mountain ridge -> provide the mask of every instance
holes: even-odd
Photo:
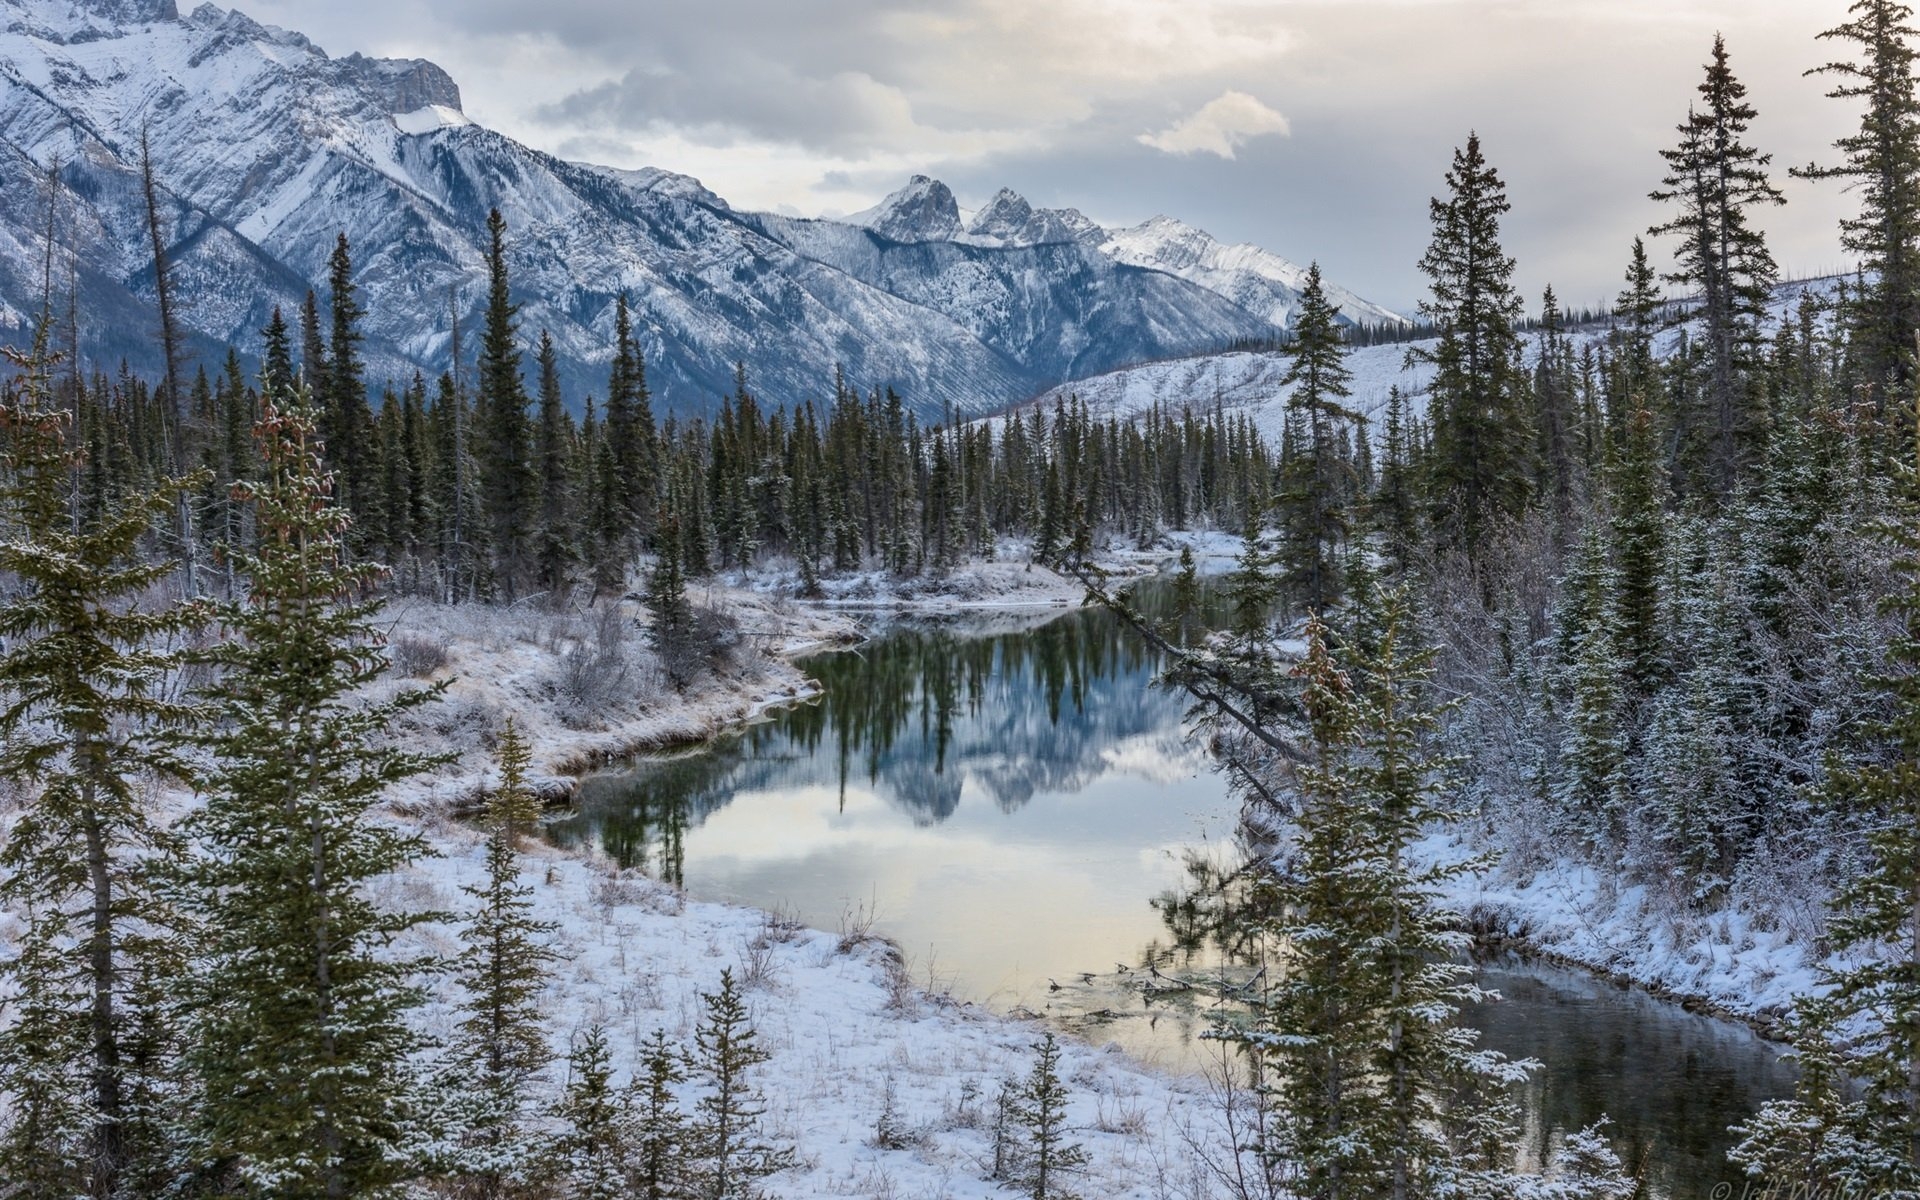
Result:
[[[655,167],[630,170],[563,161],[470,121],[456,81],[429,60],[332,57],[306,37],[206,3],[182,17],[171,0],[0,0],[0,323],[17,342],[40,307],[49,205],[84,311],[112,319],[81,348],[93,365],[152,367],[153,283],[139,173],[141,139],[150,138],[177,298],[195,353],[203,359],[231,342],[250,352],[274,305],[290,311],[323,278],[337,232],[349,236],[366,320],[366,357],[375,380],[445,369],[453,316],[476,328],[485,288],[484,216],[498,206],[510,221],[510,263],[525,337],[551,331],[575,398],[603,387],[616,296],[628,295],[655,388],[666,407],[697,411],[731,388],[734,363],[744,361],[758,392],[779,403],[823,395],[838,365],[862,389],[896,388],[922,411],[977,411],[1133,362],[1273,335],[1276,325],[1205,279],[1113,257],[1094,243],[1108,233],[1074,210],[1037,209],[1007,189],[965,223],[946,185],[918,176],[921,209],[881,231],[837,222],[854,240],[771,214],[740,213],[697,180]],[[49,171],[58,163],[59,197],[49,196]]]

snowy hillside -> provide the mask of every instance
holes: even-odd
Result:
[[[484,279],[485,214],[497,206],[510,222],[510,260],[524,331],[551,330],[574,398],[604,387],[615,297],[629,296],[655,388],[669,408],[702,409],[731,386],[734,363],[744,361],[760,395],[779,404],[822,395],[839,365],[860,388],[894,387],[922,412],[992,408],[1056,385],[1134,363],[1270,336],[1285,303],[1258,286],[1234,283],[1258,254],[1206,257],[1204,270],[1139,251],[1120,257],[1099,249],[1105,233],[1075,210],[1037,210],[1009,191],[968,217],[943,185],[921,178],[852,225],[740,214],[694,179],[653,168],[630,171],[559,161],[469,120],[456,82],[430,61],[332,57],[305,37],[206,3],[183,16],[171,0],[0,0],[0,339],[19,341],[43,301],[49,208],[58,258],[69,263],[89,332],[82,353],[105,368],[153,366],[154,289],[139,166],[150,149],[180,310],[200,360],[216,359],[228,342],[250,351],[273,306],[291,307],[322,280],[337,233],[351,241],[375,381],[446,368],[452,314],[476,327]]]
[[[1230,411],[1244,410],[1265,436],[1277,444],[1283,426],[1286,392],[1280,385],[1289,361],[1285,352],[1276,350],[1215,353],[1138,364],[1047,390],[1015,410],[1034,404],[1048,406],[1075,395],[1096,415],[1124,417],[1158,407],[1174,411],[1190,406],[1201,411],[1218,405]],[[1423,415],[1434,368],[1426,362],[1408,362],[1409,352],[1432,347],[1431,339],[1407,343],[1355,347],[1346,360],[1353,374],[1351,408],[1370,418],[1384,413],[1390,389],[1397,386],[1407,395],[1412,413]],[[1827,278],[1779,284],[1768,311],[1774,323],[1787,319],[1807,292],[1830,298],[1840,280]],[[1573,327],[1568,333],[1576,354],[1584,344],[1602,345],[1611,334],[1608,322]],[[1655,342],[1658,355],[1670,354],[1681,337],[1684,322],[1665,330]],[[1521,338],[1528,365],[1538,362],[1540,335],[1525,332]]]

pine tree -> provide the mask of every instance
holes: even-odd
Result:
[[[462,888],[478,905],[463,935],[464,946],[455,964],[468,1005],[454,1048],[459,1067],[456,1085],[468,1097],[463,1162],[468,1194],[488,1200],[518,1194],[532,1182],[533,1159],[525,1119],[529,1107],[528,1084],[550,1057],[538,1003],[554,953],[544,942],[558,926],[534,918],[531,887],[521,883],[517,844],[539,821],[539,803],[525,779],[532,752],[509,718],[496,751],[501,777],[488,798],[482,821],[487,834],[485,884]]]
[[[1430,502],[1434,532],[1444,547],[1477,557],[1489,532],[1521,512],[1528,501],[1533,432],[1528,421],[1515,324],[1522,306],[1511,282],[1516,263],[1500,247],[1499,220],[1511,207],[1498,172],[1484,160],[1476,133],[1456,155],[1446,178],[1449,196],[1431,200],[1432,241],[1419,266],[1430,282],[1431,296],[1419,310],[1437,326],[1439,340],[1432,349],[1411,351],[1409,356],[1431,362],[1436,370],[1429,390],[1433,447],[1430,459]]]
[[[1291,470],[1283,469],[1283,493],[1278,515],[1282,531],[1282,583],[1290,599],[1318,613],[1337,602],[1342,592],[1339,568],[1342,547],[1351,523],[1344,499],[1353,485],[1347,458],[1338,451],[1338,442],[1358,416],[1340,403],[1351,395],[1351,372],[1345,363],[1346,349],[1337,321],[1339,311],[1327,297],[1318,265],[1311,264],[1293,322],[1294,337],[1288,348],[1289,363],[1280,385],[1288,389],[1287,412],[1300,437],[1291,448]]]
[[[383,745],[397,717],[437,696],[437,690],[409,690],[381,703],[355,704],[351,695],[387,669],[372,602],[357,599],[375,579],[375,567],[347,565],[342,542],[350,518],[331,502],[329,478],[319,463],[312,412],[300,390],[286,407],[271,397],[259,425],[261,477],[243,488],[257,515],[259,549],[238,559],[249,583],[247,600],[225,612],[230,638],[214,655],[223,672],[209,694],[219,716],[204,738],[213,764],[203,786],[204,805],[188,821],[200,851],[192,866],[192,901],[203,928],[203,955],[190,982],[193,1011],[192,1061],[198,1092],[192,1156],[218,1185],[248,1195],[332,1197],[388,1195],[412,1173],[416,1082],[408,1062],[418,1043],[406,1019],[420,998],[411,963],[390,953],[389,940],[428,915],[391,911],[367,893],[366,882],[406,867],[427,853],[421,840],[373,818],[371,810],[387,790],[439,761]]]
[[[0,675],[9,697],[0,715],[0,775],[31,798],[0,849],[0,900],[25,910],[23,953],[0,967],[17,1018],[0,1031],[0,1094],[11,1102],[12,1120],[0,1145],[0,1176],[106,1197],[117,1193],[136,1150],[127,1139],[129,1091],[143,1083],[124,1043],[133,1022],[158,1015],[134,1011],[133,983],[143,963],[163,961],[178,930],[156,890],[155,872],[178,855],[178,845],[150,808],[145,777],[181,781],[191,775],[169,736],[203,716],[197,706],[172,699],[172,677],[185,661],[176,640],[209,618],[202,604],[148,605],[144,597],[176,564],[140,559],[141,542],[184,498],[189,479],[131,493],[84,517],[68,505],[76,457],[68,448],[67,415],[51,406],[44,320],[30,355],[13,357],[21,371],[0,407],[5,436],[0,497],[6,526],[0,565],[14,582],[0,611]]]
[[[489,213],[489,289],[479,371],[478,413],[479,417],[481,485],[493,554],[495,583],[507,600],[516,597],[530,584],[534,574],[533,525],[538,513],[538,479],[530,459],[527,402],[520,370],[520,352],[516,344],[518,306],[511,302],[505,250],[506,224],[497,209]]]
[[[1015,1112],[1026,1136],[1022,1188],[1030,1200],[1072,1200],[1072,1193],[1065,1188],[1060,1178],[1083,1170],[1088,1160],[1083,1146],[1067,1141],[1066,1108],[1068,1094],[1058,1072],[1059,1046],[1054,1034],[1048,1033],[1034,1046],[1035,1062],[1027,1080],[1017,1095]]]
[[[673,1089],[687,1080],[680,1053],[668,1043],[664,1030],[657,1030],[646,1044],[642,1060],[644,1075],[635,1079],[629,1104],[634,1113],[634,1127],[631,1185],[639,1200],[675,1200],[688,1194],[681,1185],[685,1182],[688,1141],[687,1121]]]
[[[350,540],[361,547],[371,542],[376,523],[368,519],[375,500],[370,415],[358,346],[365,339],[357,326],[364,312],[357,298],[348,241],[342,232],[329,259],[331,327],[325,393],[315,393],[322,408],[319,427],[325,458],[335,475],[335,501],[361,521],[350,529]]]
[[[1227,591],[1232,613],[1233,631],[1243,638],[1255,638],[1267,632],[1281,591],[1274,571],[1275,549],[1270,538],[1264,514],[1265,504],[1251,505],[1241,552],[1227,582]]]
[[[724,969],[718,992],[702,994],[706,1014],[695,1030],[695,1067],[706,1092],[697,1102],[689,1139],[695,1194],[705,1200],[749,1200],[758,1195],[756,1181],[793,1165],[792,1152],[763,1142],[758,1121],[765,1112],[748,1074],[771,1057],[758,1043],[755,1030],[730,969]]]
[[[537,359],[539,370],[538,436],[536,455],[539,470],[540,510],[534,545],[536,583],[558,601],[567,590],[572,566],[577,559],[573,515],[573,473],[571,469],[571,425],[563,401],[558,376],[557,353],[550,335],[543,329]]]
[[[1759,206],[1784,204],[1785,198],[1766,176],[1770,158],[1741,141],[1757,112],[1745,101],[1746,89],[1730,70],[1724,39],[1716,36],[1705,80],[1698,88],[1703,101],[1680,127],[1680,145],[1661,152],[1670,170],[1652,199],[1679,204],[1679,214],[1649,232],[1678,235],[1681,242],[1670,281],[1699,289],[1705,368],[1701,413],[1683,413],[1683,434],[1696,442],[1682,449],[1696,456],[1693,470],[1718,497],[1728,495],[1751,456],[1759,432],[1752,372],[1758,352],[1761,323],[1777,270],[1762,234],[1752,223],[1752,211]]]
[[[1857,256],[1868,285],[1850,296],[1851,353],[1858,358],[1864,377],[1875,385],[1875,409],[1883,414],[1895,398],[1905,395],[1913,377],[1913,331],[1920,328],[1920,97],[1915,94],[1912,7],[1897,0],[1857,0],[1848,7],[1851,19],[1818,35],[1820,39],[1856,43],[1859,57],[1854,61],[1832,61],[1807,72],[1838,77],[1830,98],[1865,101],[1859,130],[1835,141],[1842,161],[1828,166],[1809,165],[1792,173],[1807,179],[1842,179],[1860,192],[1860,213],[1841,221],[1841,246]]]
[[[570,1200],[625,1200],[629,1195],[625,1179],[629,1149],[625,1096],[612,1086],[612,1070],[605,1029],[594,1025],[577,1037],[569,1059],[569,1081],[555,1113],[563,1127],[552,1146],[554,1163]]]
[[[1565,726],[1554,793],[1559,824],[1592,850],[1602,852],[1619,847],[1625,834],[1624,811],[1627,801],[1627,719],[1621,687],[1623,668],[1615,604],[1620,584],[1598,529],[1589,529],[1562,588],[1563,599],[1556,623],[1562,639],[1558,667],[1565,700]]]

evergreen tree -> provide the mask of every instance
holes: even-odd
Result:
[[[1691,471],[1718,496],[1727,496],[1750,457],[1759,432],[1752,378],[1764,311],[1778,271],[1760,230],[1752,224],[1752,211],[1759,206],[1784,204],[1784,197],[1768,178],[1766,168],[1772,159],[1742,142],[1756,111],[1745,101],[1746,89],[1731,72],[1724,40],[1717,35],[1704,81],[1698,88],[1703,101],[1680,127],[1680,145],[1661,152],[1669,167],[1662,188],[1651,193],[1653,200],[1678,203],[1679,213],[1650,232],[1677,235],[1681,240],[1671,281],[1698,289],[1704,368],[1700,413],[1680,412],[1684,453],[1694,455]]]
[[[501,777],[488,798],[482,821],[487,834],[485,884],[462,888],[478,905],[463,935],[464,946],[455,964],[468,1006],[455,1043],[459,1087],[466,1096],[463,1164],[469,1195],[490,1199],[519,1194],[532,1183],[534,1165],[525,1120],[530,1080],[550,1057],[538,1004],[554,955],[544,942],[557,926],[533,917],[532,888],[520,882],[517,844],[539,821],[539,802],[526,783],[531,751],[509,718],[496,752]]]
[[[758,1044],[757,1035],[730,969],[722,970],[719,991],[702,995],[706,1014],[695,1030],[695,1067],[706,1092],[698,1099],[688,1142],[692,1148],[690,1165],[698,1196],[706,1200],[749,1200],[758,1195],[756,1181],[793,1165],[792,1153],[762,1140],[758,1120],[765,1112],[748,1074],[771,1056]]]
[[[625,1097],[612,1086],[612,1069],[605,1030],[597,1024],[576,1038],[569,1060],[567,1088],[554,1113],[563,1127],[552,1148],[555,1165],[570,1200],[625,1200],[628,1195],[625,1178],[629,1148]]]
[[[1615,605],[1620,583],[1597,529],[1589,529],[1562,589],[1564,598],[1557,622],[1562,643],[1559,666],[1566,707],[1555,799],[1562,826],[1595,852],[1618,848],[1624,836],[1623,812],[1627,803],[1627,722],[1621,686],[1623,667]]]
[[[1429,496],[1434,531],[1442,546],[1477,557],[1489,532],[1520,513],[1528,500],[1533,432],[1528,421],[1515,324],[1522,306],[1511,282],[1515,264],[1500,246],[1499,220],[1511,207],[1498,172],[1486,162],[1476,133],[1456,155],[1446,178],[1449,196],[1431,200],[1432,241],[1419,266],[1430,282],[1431,296],[1419,310],[1437,326],[1438,342],[1431,350],[1410,351],[1409,357],[1430,361],[1436,370],[1429,391],[1433,447],[1430,459]]]
[[[1614,392],[1609,414],[1617,419],[1628,414],[1635,400],[1642,405],[1657,392],[1658,378],[1654,340],[1658,332],[1662,300],[1658,290],[1658,278],[1648,258],[1643,238],[1635,237],[1625,280],[1627,287],[1619,294],[1612,311],[1616,321],[1613,333],[1614,352],[1613,371]]]
[[[1255,638],[1267,632],[1281,591],[1274,571],[1275,549],[1269,536],[1262,505],[1253,505],[1250,512],[1240,554],[1227,582],[1227,591],[1232,613],[1232,629],[1242,638]]]
[[[363,520],[349,529],[349,540],[364,547],[371,539],[369,529],[378,525],[365,519],[375,500],[370,415],[358,346],[364,339],[358,327],[363,311],[358,301],[348,241],[342,232],[329,259],[331,331],[326,372],[326,391],[314,393],[322,406],[319,427],[325,457],[335,476],[335,502]]]
[[[189,829],[199,846],[191,898],[203,928],[203,957],[192,980],[192,1062],[199,1092],[192,1155],[214,1186],[244,1195],[326,1198],[388,1195],[414,1172],[415,1089],[409,1060],[418,1043],[406,1018],[420,998],[411,963],[390,953],[391,938],[427,916],[384,909],[366,890],[367,881],[401,869],[427,852],[419,839],[373,818],[371,811],[387,788],[431,768],[438,761],[385,746],[395,719],[438,694],[415,688],[382,703],[357,704],[351,696],[389,666],[372,620],[378,604],[357,599],[375,579],[375,567],[347,565],[342,540],[350,518],[331,501],[329,478],[319,463],[312,412],[300,391],[285,408],[270,398],[259,425],[261,477],[245,486],[260,532],[258,550],[238,559],[249,583],[247,600],[225,612],[230,638],[213,656],[224,672],[209,693],[219,715],[205,738],[213,763]]]
[[[68,499],[77,457],[68,448],[67,417],[50,402],[45,322],[29,356],[13,356],[21,372],[1,404],[0,496],[5,524],[0,563],[13,582],[0,609],[0,675],[9,696],[0,716],[0,775],[29,798],[0,850],[0,900],[25,911],[23,952],[0,967],[15,1019],[0,1029],[0,1096],[9,1100],[11,1119],[0,1142],[0,1177],[22,1180],[31,1195],[118,1195],[135,1155],[158,1147],[129,1145],[129,1092],[144,1083],[125,1043],[134,1022],[159,1015],[134,1011],[133,984],[143,964],[168,961],[177,929],[156,891],[154,873],[179,852],[148,800],[146,777],[180,781],[191,774],[170,744],[170,733],[201,718],[198,708],[173,698],[173,675],[185,662],[176,640],[209,616],[201,604],[149,606],[144,597],[176,564],[140,560],[140,543],[182,499],[183,481],[127,495],[91,518],[73,512]]]
[[[642,1200],[675,1200],[688,1194],[683,1189],[689,1138],[686,1120],[673,1089],[687,1080],[680,1053],[667,1042],[664,1030],[657,1030],[646,1044],[642,1060],[643,1076],[634,1080],[631,1103],[635,1123],[631,1182],[634,1193]]]
[[[1283,469],[1283,494],[1278,513],[1282,534],[1283,584],[1290,598],[1314,613],[1324,611],[1342,595],[1339,564],[1350,521],[1343,497],[1351,492],[1350,467],[1337,444],[1358,417],[1340,403],[1351,394],[1351,373],[1345,362],[1346,348],[1337,322],[1338,310],[1327,297],[1318,265],[1311,264],[1293,322],[1294,337],[1288,348],[1289,363],[1280,385],[1289,389],[1286,412],[1301,436],[1290,449],[1290,470]]]
[[[1049,1032],[1034,1047],[1036,1062],[1016,1098],[1016,1115],[1026,1134],[1023,1191],[1032,1200],[1072,1200],[1072,1193],[1065,1188],[1060,1178],[1083,1170],[1088,1159],[1083,1146],[1067,1141],[1066,1108],[1068,1094],[1058,1072],[1059,1048],[1056,1036]]]
[[[659,520],[655,559],[648,573],[642,601],[651,613],[648,638],[674,686],[684,688],[691,680],[701,650],[695,643],[696,635],[692,609],[685,592],[685,578],[681,563],[682,554],[680,520],[676,514],[670,513]]]
[[[571,426],[560,390],[556,351],[549,333],[543,329],[537,359],[539,370],[538,440],[536,455],[539,469],[540,515],[535,538],[536,583],[559,601],[568,587],[571,567],[576,560],[573,514],[573,473],[571,467]]]
[[[1800,1016],[1815,1053],[1794,1100],[1770,1102],[1745,1128],[1740,1160],[1789,1183],[1829,1181],[1861,1194],[1910,1195],[1920,1192],[1920,506],[1910,493],[1900,518],[1884,531],[1895,549],[1900,588],[1883,599],[1883,610],[1897,625],[1884,673],[1875,682],[1891,709],[1879,729],[1880,751],[1833,770],[1824,789],[1832,802],[1858,813],[1867,832],[1865,868],[1844,877],[1832,896],[1828,939],[1841,966],[1826,969],[1827,996],[1801,1003]],[[1848,1098],[1823,1040],[1849,1025],[1859,1032],[1844,1071],[1859,1083],[1858,1100]],[[1903,481],[1912,490],[1920,480],[1919,461]]]
[[[493,554],[495,583],[506,598],[513,599],[529,585],[534,575],[533,525],[539,513],[537,492],[539,480],[530,459],[526,396],[521,376],[516,319],[518,306],[511,302],[505,250],[506,224],[497,209],[489,213],[489,289],[479,371],[480,481]]]
[[[1807,179],[1843,179],[1860,194],[1860,213],[1841,221],[1841,246],[1858,256],[1866,284],[1850,297],[1851,353],[1858,359],[1864,377],[1875,385],[1875,409],[1884,414],[1893,400],[1906,394],[1913,375],[1913,332],[1920,327],[1920,97],[1915,94],[1912,6],[1897,0],[1857,0],[1848,7],[1851,19],[1818,35],[1821,39],[1855,43],[1859,57],[1853,61],[1833,61],[1807,72],[1837,77],[1830,98],[1865,101],[1859,129],[1835,141],[1841,162],[1827,166],[1810,165],[1793,173]]]

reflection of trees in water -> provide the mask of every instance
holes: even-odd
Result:
[[[1110,770],[1106,751],[1130,740],[1178,729],[1183,701],[1153,687],[1156,659],[1140,640],[1103,610],[1072,610],[1053,619],[980,633],[979,622],[907,623],[854,650],[819,655],[802,664],[823,686],[822,699],[779,712],[772,719],[693,754],[643,761],[627,772],[594,776],[582,782],[573,815],[552,825],[552,837],[563,844],[599,844],[616,862],[680,881],[684,833],[743,791],[830,787],[844,797],[850,782],[865,786],[929,825],[955,813],[969,782],[1011,813],[1042,792],[1076,793]],[[1150,610],[1165,607],[1165,587],[1142,588],[1139,603]]]
[[[1609,1132],[1625,1163],[1642,1168],[1653,1195],[1705,1196],[1716,1181],[1732,1181],[1736,1173],[1724,1157],[1733,1141],[1726,1128],[1750,1114],[1764,1099],[1792,1093],[1792,1069],[1768,1045],[1732,1023],[1697,1016],[1637,990],[1622,989],[1579,972],[1509,961],[1494,963],[1481,982],[1503,994],[1503,1002],[1469,1007],[1463,1015],[1484,1034],[1484,1043],[1516,1057],[1531,1056],[1543,1062],[1524,1088],[1526,1155],[1542,1161],[1566,1134],[1585,1126],[1604,1112],[1613,1121]]]
[[[1764,1099],[1792,1093],[1792,1071],[1769,1046],[1735,1024],[1701,1017],[1638,990],[1623,989],[1581,972],[1504,959],[1484,970],[1481,985],[1502,993],[1501,1001],[1466,1007],[1462,1017],[1483,1034],[1483,1044],[1517,1059],[1534,1058],[1542,1064],[1520,1090],[1525,1119],[1523,1152],[1533,1166],[1546,1162],[1564,1137],[1605,1115],[1611,1119],[1609,1135],[1627,1166],[1643,1171],[1651,1196],[1706,1197],[1715,1182],[1734,1178],[1725,1156],[1733,1141],[1727,1127],[1749,1116]],[[1200,854],[1190,854],[1185,883],[1152,901],[1165,926],[1167,942],[1150,945],[1140,963],[1168,970],[1224,961],[1250,969],[1233,931],[1263,899],[1247,874]],[[1230,1008],[1215,1008],[1212,1015],[1232,1017]]]

